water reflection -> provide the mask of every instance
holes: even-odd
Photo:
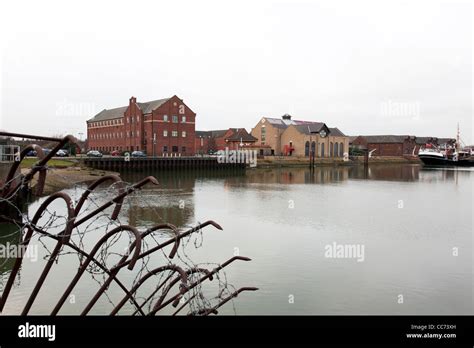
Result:
[[[473,170],[428,168],[417,165],[374,165],[367,168],[360,166],[317,167],[313,172],[306,168],[249,169],[246,173],[208,171],[127,173],[121,176],[128,182],[136,182],[148,175],[157,176],[160,186],[148,186],[125,202],[120,221],[141,227],[168,222],[180,227],[194,223],[201,219],[213,219],[223,226],[224,233],[205,233],[205,249],[196,251],[193,260],[197,262],[227,260],[238,246],[240,254],[253,258],[250,267],[234,267],[230,273],[232,283],[260,287],[260,291],[238,302],[238,314],[472,314],[472,188]],[[366,257],[364,262],[328,259],[324,255],[325,246],[334,242],[365,245]],[[409,306],[398,306],[395,296],[402,293],[411,301]],[[460,256],[452,257],[453,246],[460,247]],[[295,304],[288,305],[288,294],[295,294]],[[231,306],[222,308],[221,314],[232,314]],[[24,282],[30,278],[25,266]],[[289,201],[295,205],[289,209]],[[91,284],[84,284],[86,290]]]

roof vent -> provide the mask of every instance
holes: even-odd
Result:
[[[291,120],[291,115],[287,114],[284,114],[282,117],[283,120]]]

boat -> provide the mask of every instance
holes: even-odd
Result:
[[[435,148],[424,148],[419,150],[418,156],[421,161],[426,165],[441,165],[443,166],[450,165],[450,161],[439,149]]]
[[[419,159],[426,165],[433,166],[456,166],[469,167],[474,166],[474,146],[466,146],[461,148],[462,141],[460,137],[460,131],[458,123],[457,132],[457,137],[455,142],[448,142],[440,146],[430,143],[425,144],[425,146],[419,150],[418,155]]]
[[[458,166],[469,167],[474,166],[474,153],[472,149],[465,149],[458,151],[449,148],[443,149],[430,146],[432,147],[421,148],[418,154],[419,159],[426,165],[431,166]]]

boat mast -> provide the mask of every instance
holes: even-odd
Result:
[[[458,121],[457,128],[457,132],[456,145],[456,149],[458,153],[460,149],[460,134],[459,123]]]

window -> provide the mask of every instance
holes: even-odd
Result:
[[[311,154],[314,158],[316,155],[316,143],[313,141],[311,144]]]
[[[163,152],[166,153],[168,152],[168,147],[167,146],[163,146]]]
[[[182,137],[185,138],[186,136],[186,131],[182,131]]]
[[[266,140],[266,128],[263,126],[262,125],[261,132],[261,143],[264,144]]]
[[[173,153],[177,153],[178,151],[178,146],[172,146],[172,151]]]
[[[168,115],[164,115],[163,117],[163,121],[166,122],[168,122]]]
[[[141,132],[137,131],[137,137],[139,137],[140,133]]]
[[[129,121],[129,117],[127,117],[127,123],[131,122]]]
[[[178,132],[176,131],[172,131],[172,137],[177,137],[178,136]]]
[[[337,141],[334,145],[334,153],[335,157],[338,157],[339,155],[338,144]]]
[[[166,137],[168,136],[168,131],[166,130],[163,131],[163,136]]]
[[[138,115],[137,117],[137,122],[139,122],[139,118],[140,119]]]
[[[305,146],[305,156],[309,156],[309,151],[310,145],[309,141],[306,141]]]
[[[186,122],[186,116],[182,116],[182,118],[181,122],[184,123]]]
[[[182,148],[182,152],[181,150],[182,153],[186,153],[186,148],[184,145]]]
[[[172,117],[172,122],[174,123],[178,123],[178,116],[174,115]]]
[[[344,146],[342,142],[341,142],[339,147],[340,155],[339,153],[340,157],[343,157],[344,156],[343,151],[344,153]]]
[[[321,143],[321,157],[325,157],[325,144],[323,143]]]
[[[330,142],[330,150],[329,148],[330,152],[330,157],[333,157],[334,153],[333,152],[333,144],[334,143]],[[336,154],[337,156],[337,153]]]

